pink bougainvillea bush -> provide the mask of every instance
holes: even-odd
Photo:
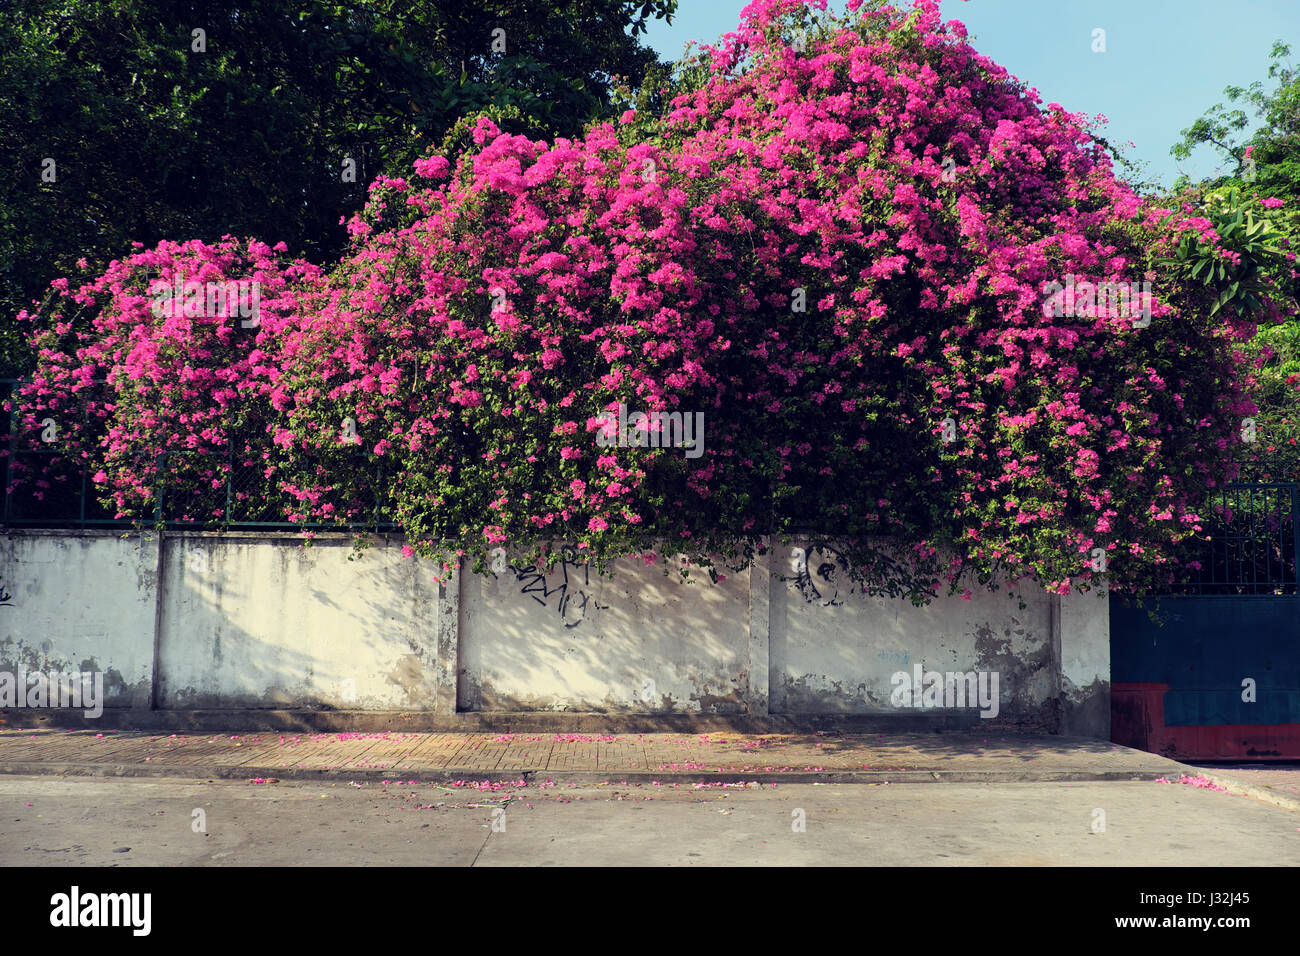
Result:
[[[228,467],[258,467],[291,520],[351,524],[377,510],[443,571],[462,556],[481,569],[496,548],[537,558],[567,541],[600,563],[629,553],[702,563],[747,560],[763,534],[797,534],[839,546],[867,590],[922,597],[937,586],[1031,577],[1062,594],[1102,574],[1136,591],[1169,578],[1176,545],[1199,528],[1192,502],[1230,474],[1229,449],[1252,406],[1243,394],[1235,343],[1249,338],[1259,317],[1209,309],[1213,290],[1180,281],[1169,263],[1184,233],[1217,250],[1212,223],[1181,211],[1154,208],[1120,183],[1082,118],[1050,105],[964,42],[965,29],[922,0],[910,11],[851,2],[843,19],[815,18],[799,0],[758,0],[717,48],[704,48],[665,114],[592,127],[581,140],[532,141],[479,120],[471,148],[456,160],[430,154],[404,179],[380,178],[352,227],[353,249],[328,275],[257,244],[165,244],[120,263],[75,293],[65,284],[39,312],[43,364],[22,398],[28,428],[56,409],[78,423],[65,436],[124,514],[149,514],[157,449],[206,449],[205,466],[166,476],[210,491]],[[253,331],[226,315],[197,320],[157,317],[147,288],[183,264],[221,278],[261,276],[263,318]],[[626,414],[663,412],[704,425],[693,448],[617,434],[620,404]],[[90,331],[72,332],[68,312],[78,304],[100,310]],[[1089,293],[1097,289],[1150,289],[1143,301]]]
[[[265,434],[270,424],[267,383],[275,378],[257,341],[275,340],[288,314],[298,314],[298,291],[320,281],[321,271],[308,263],[284,261],[282,248],[227,238],[218,244],[165,242],[111,264],[103,274],[77,288],[60,279],[36,319],[42,320],[35,338],[40,363],[31,383],[22,387],[15,412],[14,483],[32,482],[39,490],[48,480],[24,453],[52,445],[66,459],[88,470],[112,514],[152,516],[160,486],[172,491],[177,519],[202,521],[225,515],[227,476],[234,467],[266,469]],[[90,314],[89,327],[77,319]]]

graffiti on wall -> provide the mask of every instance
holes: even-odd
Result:
[[[577,559],[576,552],[566,548],[559,563],[549,574],[534,565],[518,566],[510,562],[506,567],[522,586],[519,593],[527,595],[544,607],[555,609],[566,628],[572,628],[583,622],[587,609],[606,609],[608,605],[600,605],[590,592],[590,570],[587,561]]]
[[[842,606],[848,597],[855,594],[865,595],[869,593],[862,584],[853,580],[850,573],[850,563],[843,553],[831,546],[821,546],[806,549],[797,547],[791,550],[790,568],[794,574],[780,577],[784,581],[790,583],[804,598],[809,604],[817,603],[823,606]],[[877,556],[877,560],[882,561],[885,567],[897,569],[898,564],[887,556]]]
[[[830,547],[809,548],[792,548],[791,565],[794,575],[782,578],[794,584],[808,603],[819,603],[825,606],[841,606],[845,597],[861,589],[849,578],[849,562],[839,551]]]
[[[12,601],[12,596],[6,588],[3,576],[0,576],[0,606],[13,606]]]
[[[817,603],[823,606],[842,606],[847,598],[854,594],[868,596],[874,593],[861,582],[853,579],[849,560],[842,552],[828,545],[804,549],[796,547],[791,550],[790,568],[794,574],[780,577],[799,591],[808,603]],[[871,556],[871,566],[877,575],[905,576],[909,568],[888,554],[874,551]],[[916,582],[924,593],[935,596],[933,589],[926,589],[923,582]]]

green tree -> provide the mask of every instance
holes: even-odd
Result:
[[[1211,146],[1233,170],[1193,183],[1184,175],[1174,185],[1177,200],[1203,203],[1207,209],[1221,208],[1232,189],[1238,190],[1241,209],[1259,211],[1258,203],[1283,204],[1266,214],[1282,249],[1293,253],[1300,233],[1300,71],[1290,63],[1291,47],[1277,40],[1270,53],[1269,86],[1258,80],[1247,88],[1228,86],[1224,92],[1230,105],[1218,104],[1208,110],[1182,133],[1183,139],[1170,150],[1174,158],[1187,159],[1201,145]],[[1294,259],[1284,255],[1265,264],[1262,270],[1294,304],[1300,292],[1294,273]]]
[[[453,1],[413,4],[391,0],[204,0],[12,0],[0,21],[0,153],[6,164],[0,194],[0,377],[25,371],[31,361],[13,318],[84,257],[97,268],[130,252],[132,241],[151,247],[163,238],[215,240],[226,234],[286,243],[291,253],[321,262],[337,257],[347,239],[342,221],[362,206],[367,185],[377,174],[406,175],[413,159],[445,136],[461,117],[487,109],[532,135],[576,135],[586,122],[615,110],[609,93],[619,81],[639,83],[658,58],[639,39],[649,19],[672,16],[677,0]]]
[[[1248,88],[1229,86],[1223,91],[1231,107],[1221,103],[1212,107],[1182,133],[1183,139],[1170,150],[1174,158],[1185,159],[1200,145],[1212,146],[1225,160],[1234,164],[1233,174],[1211,178],[1207,185],[1218,186],[1236,184],[1261,197],[1273,196],[1286,202],[1294,218],[1294,200],[1300,197],[1300,71],[1290,64],[1291,47],[1281,41],[1276,41],[1270,54],[1269,78],[1274,86],[1269,90],[1262,81],[1256,81]],[[1176,186],[1189,185],[1185,177]]]
[[[1190,242],[1184,243],[1188,279],[1217,285],[1216,292],[1245,305],[1264,282],[1273,284],[1274,300],[1283,306],[1282,321],[1262,325],[1253,340],[1244,347],[1255,365],[1250,391],[1260,411],[1256,418],[1256,441],[1243,447],[1241,456],[1251,476],[1293,478],[1300,474],[1300,297],[1295,254],[1300,245],[1300,70],[1290,63],[1291,47],[1277,40],[1270,53],[1269,82],[1256,81],[1247,88],[1232,85],[1224,90],[1227,101],[1209,109],[1183,132],[1183,139],[1170,150],[1174,158],[1185,159],[1199,146],[1211,146],[1232,170],[1194,183],[1182,176],[1169,202],[1197,204],[1221,233],[1228,229],[1242,260],[1237,266],[1207,263]]]

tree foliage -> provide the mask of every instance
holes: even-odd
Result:
[[[203,0],[11,0],[0,19],[0,153],[7,162],[0,193],[0,376],[25,371],[30,359],[10,321],[83,257],[100,269],[128,253],[134,240],[149,247],[174,236],[217,242],[226,234],[285,242],[294,253],[320,263],[336,258],[347,240],[342,223],[364,203],[366,186],[378,173],[396,173],[444,137],[461,117],[489,109],[504,127],[539,135],[575,135],[587,121],[614,110],[609,93],[620,77],[638,84],[657,57],[638,39],[649,19],[672,16],[676,0],[543,2],[445,0],[416,4],[394,0]],[[355,162],[355,176],[347,177],[345,161]]]
[[[1240,262],[1215,266],[1203,262],[1194,248],[1179,249],[1187,261],[1186,278],[1196,282],[1218,281],[1223,297],[1244,299],[1265,282],[1280,310],[1279,321],[1264,324],[1244,350],[1250,361],[1249,389],[1259,411],[1254,417],[1256,441],[1240,450],[1250,475],[1290,480],[1300,476],[1300,274],[1296,267],[1296,254],[1300,247],[1300,71],[1290,64],[1291,47],[1278,40],[1270,53],[1269,82],[1257,81],[1246,88],[1231,85],[1224,91],[1228,102],[1215,105],[1183,132],[1183,140],[1170,151],[1175,157],[1186,158],[1200,145],[1212,147],[1231,168],[1195,184],[1183,178],[1169,202],[1195,208],[1212,221],[1227,245],[1239,252]]]

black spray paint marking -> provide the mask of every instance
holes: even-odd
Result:
[[[599,605],[585,589],[590,586],[588,564],[571,559],[570,553],[566,553],[559,563],[559,578],[554,587],[548,586],[547,574],[533,564],[521,567],[513,564],[508,565],[509,569],[523,585],[519,593],[529,595],[543,607],[550,607],[551,598],[558,595],[555,606],[566,628],[574,628],[583,621],[589,603],[595,609],[603,609],[608,606]],[[565,620],[571,613],[576,619],[571,621]],[[574,570],[573,580],[569,577],[571,566]]]
[[[786,581],[793,581],[808,603],[820,602],[825,606],[839,606],[844,603],[840,596],[854,593],[858,589],[849,576],[849,562],[837,549],[826,547],[807,549],[796,549],[793,563],[795,577],[782,577]]]
[[[792,576],[780,576],[781,580],[793,583],[808,603],[820,602],[824,606],[842,606],[846,597],[855,594],[867,595],[871,593],[867,586],[853,579],[848,559],[838,550],[829,546],[808,549],[796,548],[792,551],[791,569],[796,573]],[[902,565],[886,555],[873,555],[873,566],[890,574],[902,571]]]

